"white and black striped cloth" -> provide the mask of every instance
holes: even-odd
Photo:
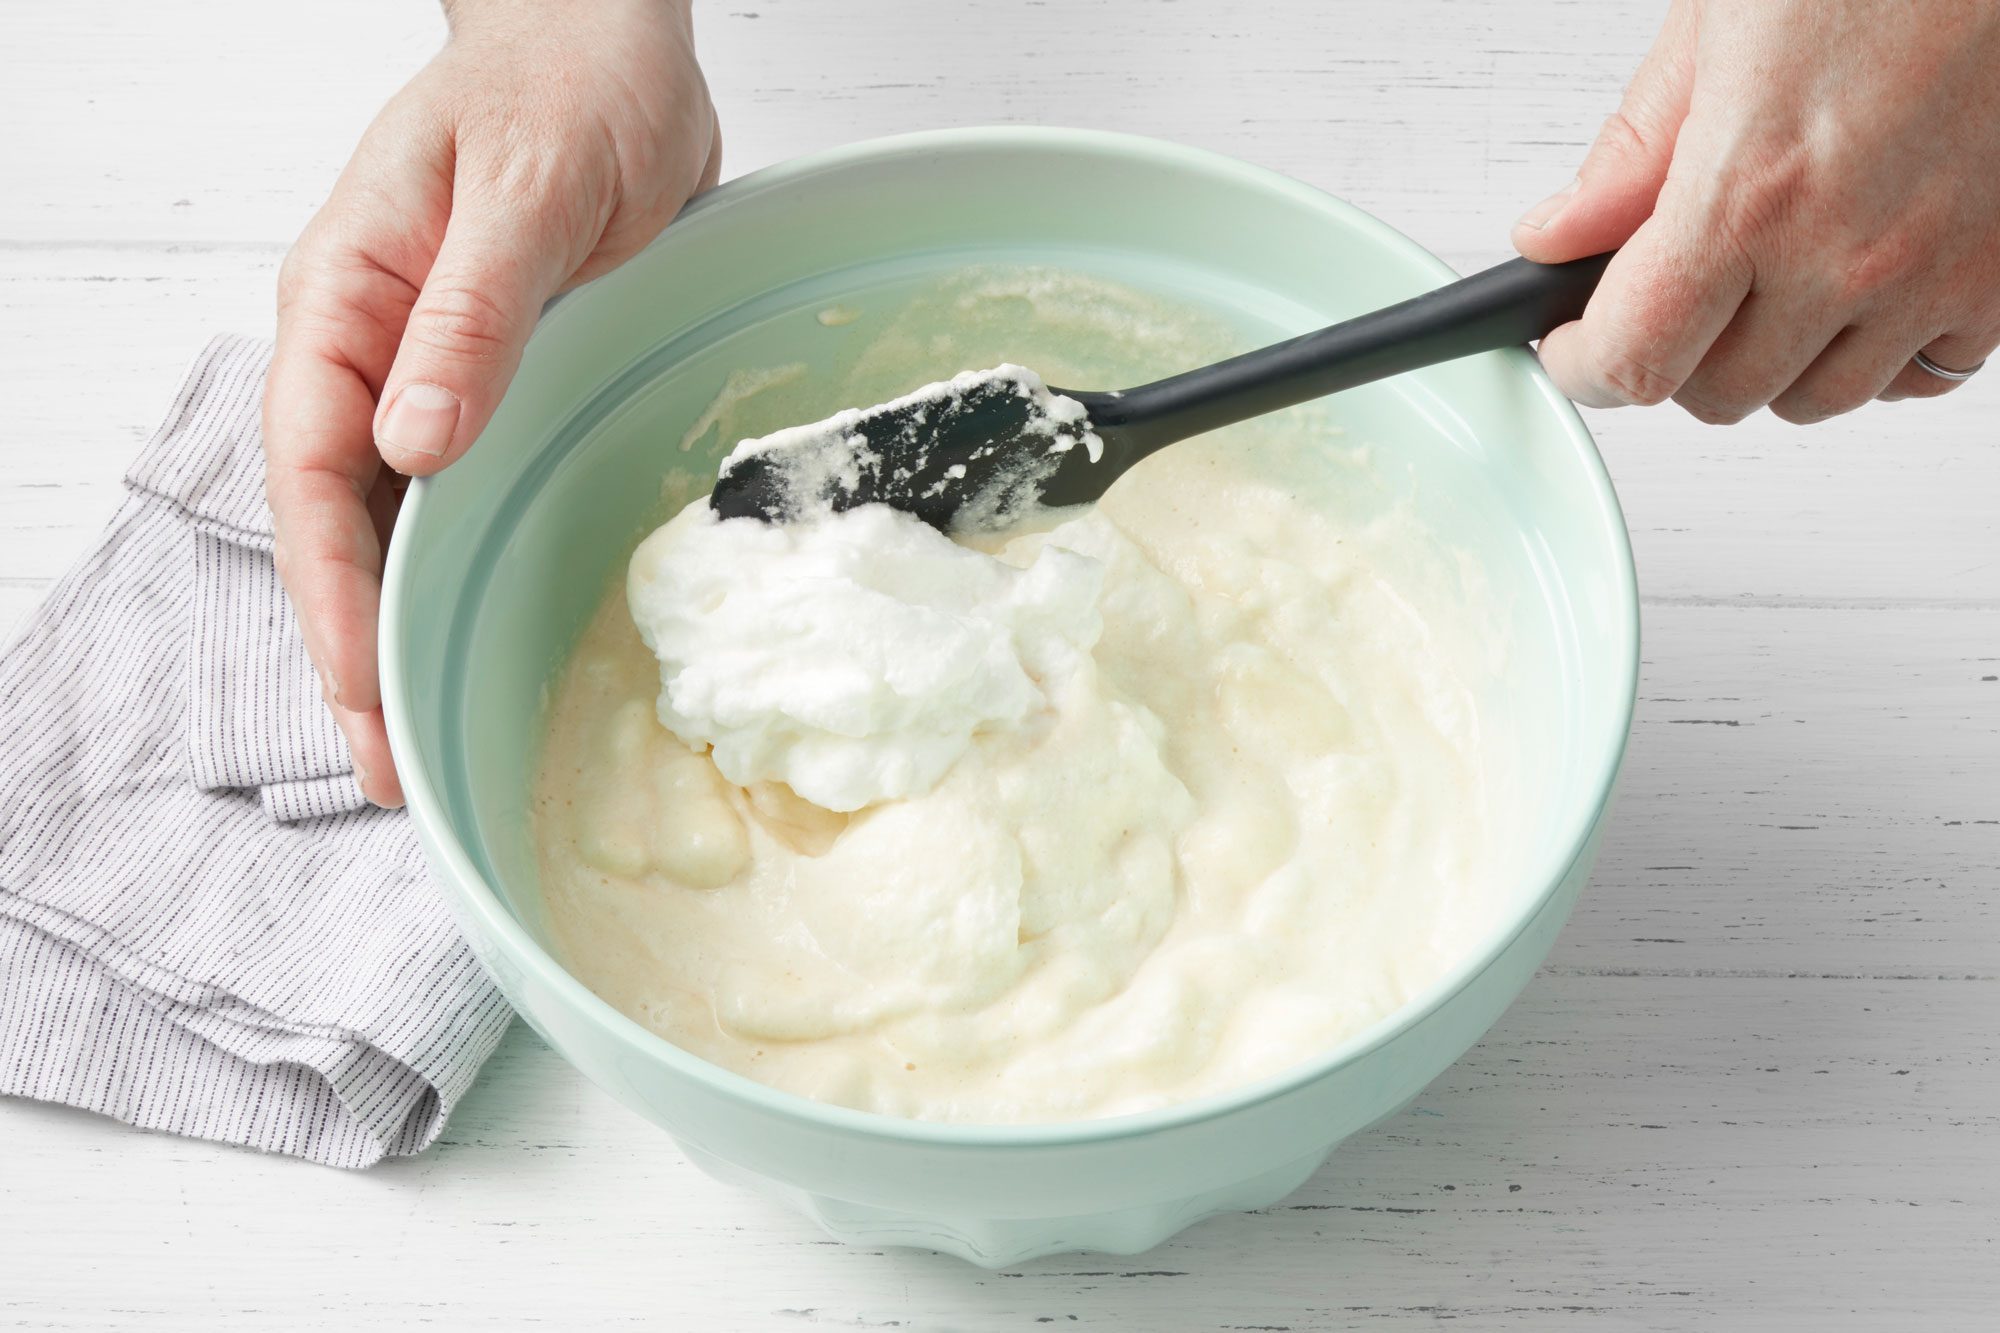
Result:
[[[74,1104],[139,1125],[357,1167],[429,1145],[506,1027],[510,1011],[470,956],[425,869],[407,817],[367,806],[353,778],[348,750],[328,716],[270,557],[272,524],[263,496],[259,403],[269,346],[226,337],[213,342],[193,365],[166,420],[127,475],[127,497],[97,547],[61,581],[0,659],[0,1092]]]

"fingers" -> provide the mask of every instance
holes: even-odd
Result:
[[[365,711],[348,710],[329,702],[329,709],[349,743],[355,766],[355,775],[364,795],[374,804],[391,808],[403,805],[404,798],[391,756],[382,709],[378,707]]]
[[[1750,271],[1700,220],[1696,207],[1677,212],[1662,198],[1693,96],[1694,7],[1685,0],[1676,0],[1658,38],[1628,88],[1619,110],[1605,124],[1571,187],[1528,212],[1514,228],[1514,242],[1525,258],[1555,263],[1619,248],[1582,319],[1554,330],[1538,344],[1542,363],[1561,390],[1582,405],[1600,407],[1659,403],[1679,392],[1732,320],[1750,290]],[[1769,338],[1761,321],[1746,321],[1741,337]],[[1731,386],[1727,392],[1738,397],[1767,386]],[[1799,367],[1810,360],[1810,350],[1793,354]]]
[[[1736,424],[1781,397],[1842,331],[1842,317],[1802,293],[1793,294],[1753,290],[1674,396],[1675,401],[1697,419],[1710,424]]]
[[[1748,295],[1751,275],[1741,259],[1711,233],[1684,221],[1676,210],[1665,208],[1645,223],[1610,263],[1582,318],[1553,331],[1538,344],[1539,359],[1560,390],[1583,406],[1658,405],[1680,391]]]
[[[376,392],[394,356],[396,332],[414,294],[409,284],[340,243],[341,223],[316,221],[286,261],[279,283],[278,336],[263,403],[266,490],[275,525],[274,559],[334,716],[371,778],[364,788],[374,799],[398,799],[380,720],[376,652],[383,530],[378,526],[382,465],[371,438]]]
[[[1996,349],[1997,338],[1957,334],[1937,338],[1921,349],[1934,363],[1949,370],[1968,371],[1980,366]],[[1883,388],[1879,396],[1889,402],[1911,397],[1935,397],[1950,392],[1964,382],[1935,374],[1918,365],[1912,357],[1899,367],[1896,374]]]
[[[278,528],[274,559],[320,679],[328,707],[349,743],[364,794],[378,805],[402,804],[381,710],[376,660],[383,524],[397,493],[380,483],[368,423],[374,400],[364,376],[325,353],[294,321],[281,320],[280,347],[268,377],[264,407],[268,498]]]
[[[719,183],[723,162],[723,143],[720,122],[718,118],[713,122],[708,155],[694,193],[699,194],[715,187]]]
[[[458,458],[486,426],[511,379],[541,309],[574,264],[563,256],[566,247],[528,237],[504,209],[463,200],[456,206],[441,247],[410,313],[374,419],[374,442],[389,465],[406,474],[428,475]]]
[[[1795,424],[1811,424],[1851,411],[1874,399],[1909,362],[1910,336],[1877,325],[1844,328],[1809,366],[1769,404],[1774,415]]]
[[[367,429],[374,398],[362,375],[325,355],[281,319],[281,342],[267,381],[264,409],[267,460],[266,489],[278,533],[273,555],[333,717],[348,740],[364,795],[381,806],[402,804],[380,706],[376,659],[382,546],[377,525],[381,504],[368,498],[379,467]]]
[[[1651,214],[1666,177],[1681,124],[1686,120],[1692,95],[1694,23],[1692,6],[1679,2],[1672,7],[1661,33],[1629,85],[1618,111],[1607,120],[1571,184],[1529,210],[1514,226],[1512,239],[1521,255],[1539,262],[1560,262],[1606,252],[1627,242]]]
[[[366,500],[379,466],[369,431],[375,400],[364,377],[325,339],[322,327],[301,327],[302,317],[281,316],[278,346],[266,384],[264,427],[267,458],[266,488],[277,536],[274,557],[329,699],[348,709],[368,711],[379,704],[375,665],[381,546]]]

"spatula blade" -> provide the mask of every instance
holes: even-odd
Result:
[[[787,523],[814,514],[879,502],[910,513],[942,530],[1001,527],[1041,503],[1043,486],[1063,465],[1097,458],[1102,448],[1080,403],[1050,392],[1033,373],[1011,365],[967,373],[873,408],[847,411],[825,420],[741,443],[724,463],[710,500],[717,515]]]

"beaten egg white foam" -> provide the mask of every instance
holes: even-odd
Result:
[[[568,966],[615,1006],[701,1058],[808,1097],[895,1115],[988,1123],[1082,1118],[1130,1112],[1223,1090],[1300,1063],[1391,1012],[1463,956],[1491,918],[1484,754],[1472,695],[1432,629],[1383,573],[1383,550],[1425,537],[1403,518],[1346,529],[1236,463],[1226,441],[1178,444],[1135,469],[1095,508],[976,550],[880,506],[783,526],[715,519],[701,499],[643,542],[581,641],[555,692],[537,796],[537,833],[552,922]]]

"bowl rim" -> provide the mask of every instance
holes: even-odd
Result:
[[[1228,1090],[1144,1111],[1092,1119],[1017,1123],[925,1121],[835,1105],[772,1087],[693,1055],[625,1015],[586,987],[531,936],[474,866],[447,817],[445,803],[422,765],[402,672],[402,600],[415,581],[406,542],[390,542],[383,578],[380,617],[381,690],[387,730],[410,814],[431,857],[433,873],[483,932],[521,968],[630,1051],[758,1111],[872,1138],[948,1148],[1028,1149],[1120,1140],[1183,1128],[1272,1102],[1366,1056],[1426,1020],[1494,964],[1527,931],[1583,857],[1609,804],[1629,740],[1638,683],[1640,618],[1635,564],[1628,530],[1606,466],[1584,421],[1524,347],[1502,352],[1554,415],[1584,465],[1597,502],[1595,518],[1611,536],[1617,602],[1620,722],[1603,738],[1594,757],[1596,795],[1578,807],[1555,851],[1524,880],[1542,879],[1542,888],[1486,936],[1483,944],[1389,1014],[1293,1067]],[[1278,196],[1320,211],[1334,224],[1401,256],[1446,283],[1460,276],[1442,259],[1382,220],[1315,186],[1214,151],[1133,134],[1039,126],[987,126],[931,130],[869,139],[792,158],[723,183],[687,204],[675,221],[705,215],[816,175],[870,163],[970,150],[1014,149],[1091,153],[1144,162]],[[395,527],[421,522],[435,479],[418,478],[409,487]],[[646,248],[671,243],[678,226],[671,225]]]

